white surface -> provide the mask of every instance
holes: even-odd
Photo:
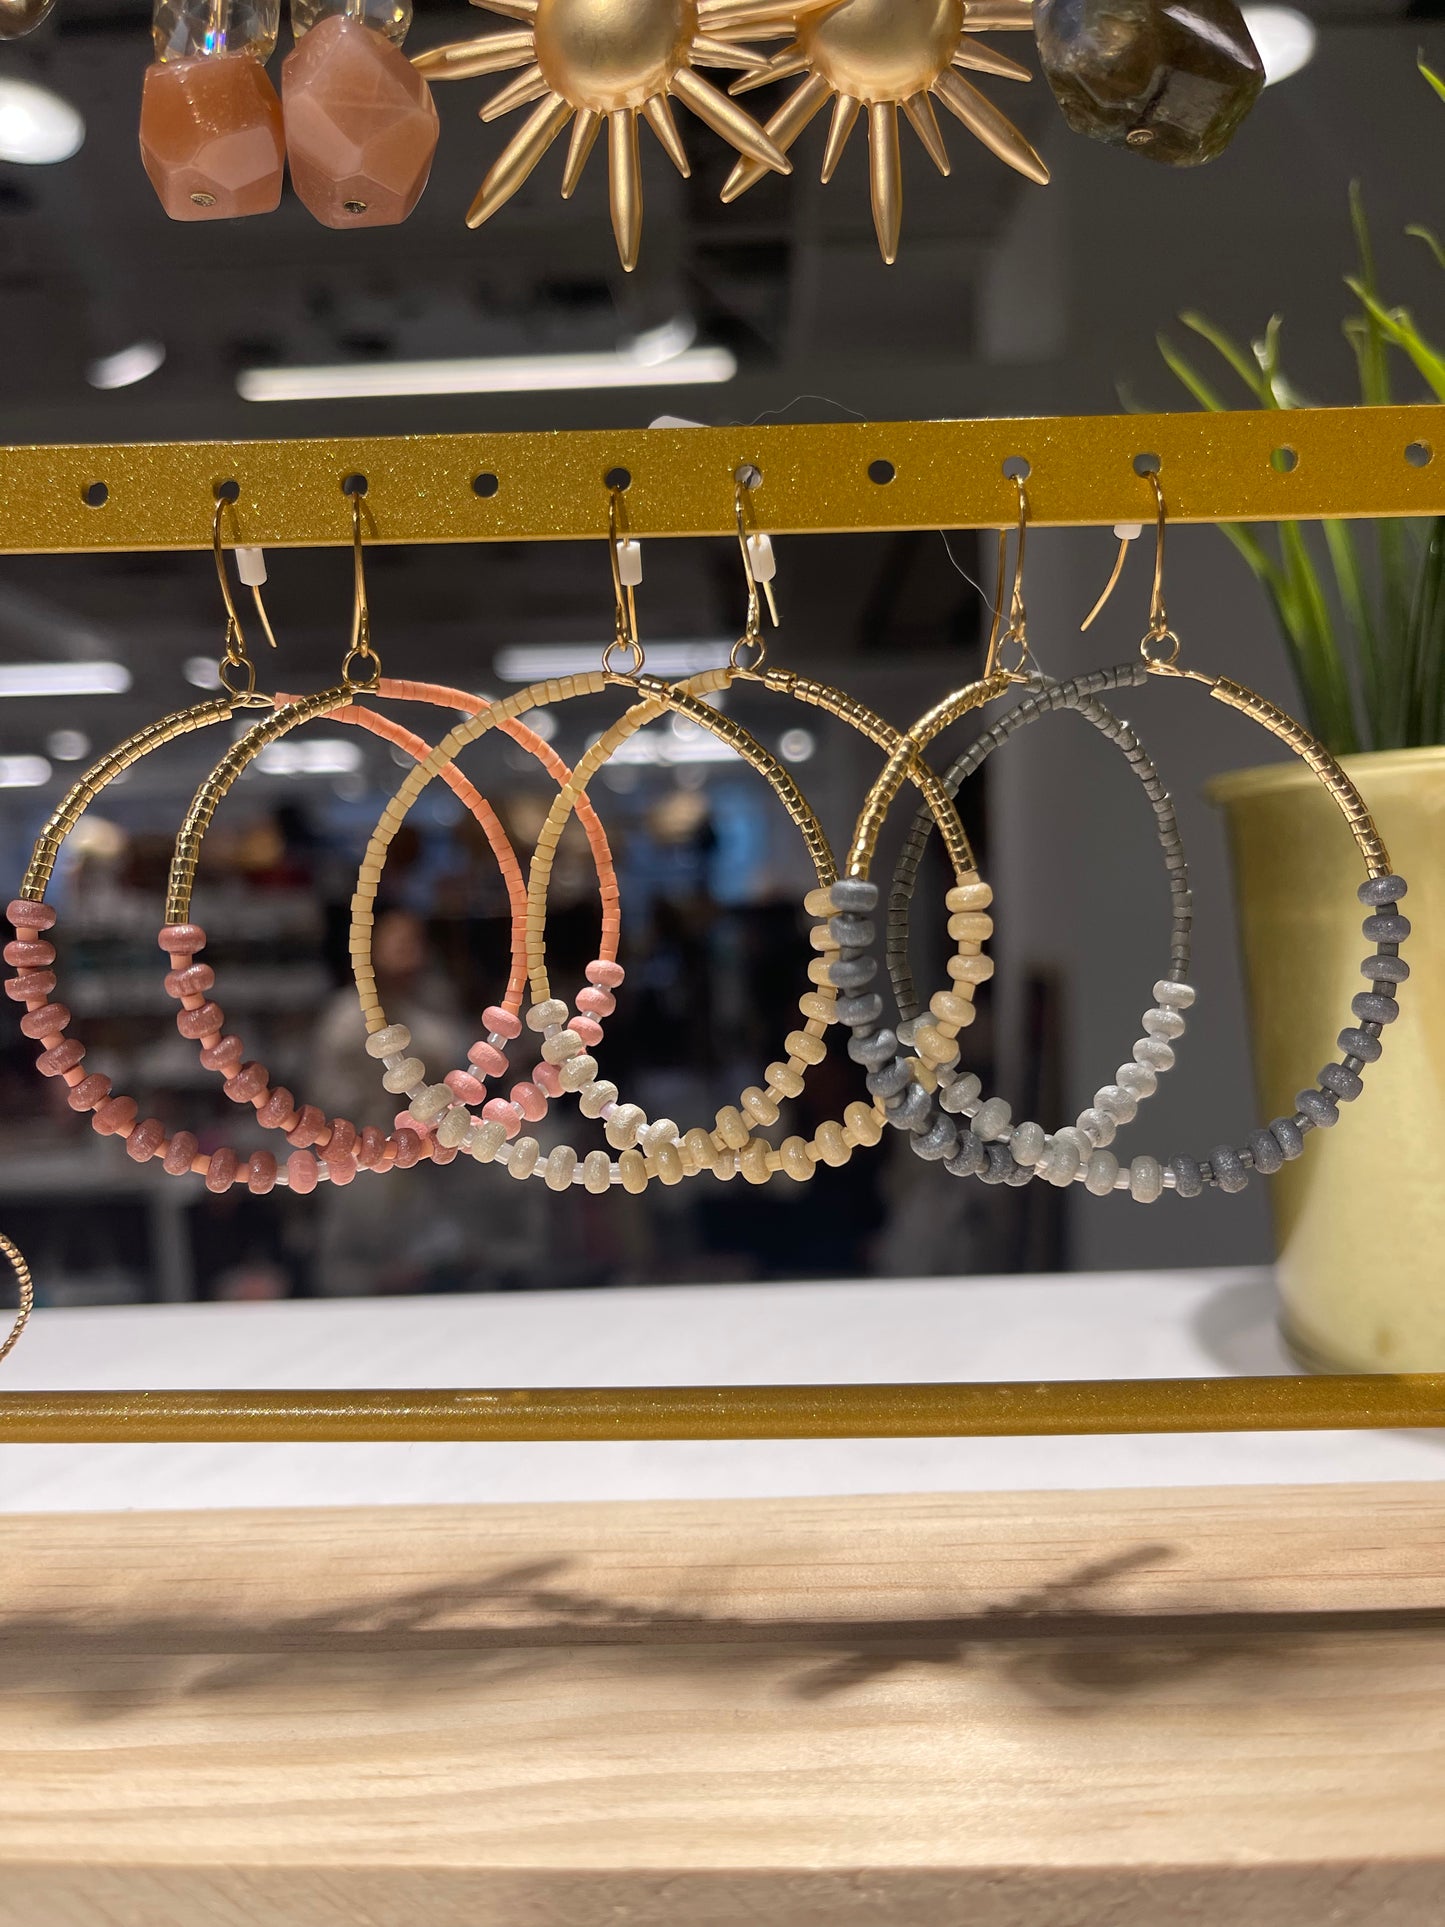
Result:
[[[1014,1279],[638,1289],[594,1292],[42,1312],[0,1375],[0,1389],[486,1386],[1188,1376],[1291,1370],[1274,1330],[1275,1304],[1266,1272],[1222,1271],[1102,1274]],[[904,1491],[1428,1479],[1445,1476],[1445,1434],[1397,1432],[1035,1439],[420,1445],[0,1447],[0,1511],[20,1511],[786,1495]]]

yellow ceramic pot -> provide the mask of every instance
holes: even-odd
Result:
[[[1401,991],[1401,1017],[1386,1032],[1384,1058],[1365,1072],[1365,1091],[1330,1131],[1312,1134],[1305,1155],[1269,1181],[1276,1225],[1285,1335],[1304,1362],[1323,1370],[1445,1372],[1445,747],[1348,757],[1344,763],[1374,815],[1395,869],[1410,885],[1404,908],[1415,928],[1403,951],[1413,972]],[[1299,766],[1268,766],[1217,778],[1208,792],[1227,814],[1251,1004],[1255,1067],[1262,1121],[1293,1110],[1294,1093],[1338,1052],[1335,1041],[1355,992],[1366,986],[1357,966],[1368,953],[1354,891],[1364,876],[1357,850],[1329,797]]]

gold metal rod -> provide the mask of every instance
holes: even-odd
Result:
[[[1014,489],[1001,470],[1010,457],[1028,460],[1031,520],[1035,526],[1099,526],[1148,519],[1154,504],[1134,458],[1158,456],[1173,523],[1445,515],[1445,446],[1439,406],[896,423],[769,424],[764,426],[237,442],[0,448],[0,553],[191,550],[205,546],[216,485],[237,482],[236,523],[255,546],[339,546],[351,540],[351,506],[340,485],[350,474],[365,474],[377,542],[405,544],[597,538],[604,527],[605,476],[626,468],[629,533],[641,537],[731,534],[732,479],[746,465],[763,475],[750,500],[759,524],[776,533],[1000,526],[1014,521]],[[1276,466],[1272,457],[1287,445],[1295,464]]]
[[[361,1442],[1021,1436],[1445,1427],[1445,1374],[1089,1381],[499,1390],[220,1391],[0,1393],[0,1443],[77,1444],[240,1442]]]

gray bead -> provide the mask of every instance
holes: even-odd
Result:
[[[1119,1161],[1113,1153],[1102,1148],[1091,1153],[1086,1169],[1085,1187],[1093,1196],[1104,1196],[1112,1192],[1119,1169]]]
[[[1296,1100],[1299,1113],[1305,1117],[1317,1128],[1326,1129],[1332,1127],[1338,1120],[1338,1101],[1332,1094],[1316,1089],[1307,1089],[1299,1092]]]
[[[1246,1188],[1249,1180],[1248,1171],[1238,1151],[1227,1145],[1221,1145],[1210,1151],[1209,1160],[1217,1186],[1225,1192],[1234,1193]]]
[[[1005,1184],[1012,1188],[1022,1188],[1031,1182],[1034,1176],[1034,1172],[1031,1168],[1019,1166],[1016,1161],[1012,1161],[1010,1170],[1005,1175]]]
[[[887,1063],[868,1074],[865,1080],[866,1087],[871,1095],[887,1100],[900,1094],[914,1079],[908,1060],[900,1056],[895,1056]]]
[[[977,1174],[985,1184],[998,1185],[1008,1182],[1013,1171],[1017,1169],[1004,1146],[995,1142],[983,1147],[987,1160]]]
[[[1330,1063],[1323,1067],[1318,1076],[1318,1084],[1324,1089],[1335,1094],[1342,1101],[1352,1101],[1360,1095],[1363,1089],[1363,1081],[1359,1074],[1339,1064]]]
[[[1176,1178],[1175,1189],[1179,1197],[1192,1198],[1200,1195],[1204,1187],[1199,1163],[1191,1157],[1180,1155],[1171,1160]]]
[[[1137,1115],[1138,1103],[1134,1096],[1118,1084],[1102,1086],[1094,1095],[1095,1107],[1104,1111],[1118,1122],[1127,1124]]]
[[[900,1021],[896,1027],[899,1043],[911,1052],[913,1048],[920,1019],[916,1017]]]
[[[996,1097],[990,1099],[980,1107],[974,1119],[973,1130],[982,1140],[1005,1139],[1009,1136],[1011,1127],[1011,1107],[1006,1100]]]
[[[1352,999],[1351,1008],[1354,1015],[1363,1022],[1372,1022],[1384,1025],[1394,1022],[1399,1014],[1398,1006],[1394,998],[1380,993],[1370,992],[1359,992]]]
[[[1015,1127],[1009,1141],[1011,1154],[1020,1166],[1031,1167],[1037,1164],[1045,1148],[1045,1132],[1040,1124],[1025,1121]]]
[[[976,1073],[963,1073],[941,1085],[939,1093],[939,1103],[944,1110],[955,1115],[963,1115],[970,1105],[975,1104],[981,1093],[981,1081]]]
[[[892,1061],[898,1054],[898,1039],[893,1031],[885,1028],[868,1036],[855,1036],[849,1039],[847,1046],[848,1054],[852,1060],[871,1070],[875,1070]]]
[[[1292,1119],[1281,1117],[1272,1121],[1269,1130],[1277,1145],[1284,1161],[1292,1161],[1303,1154],[1304,1146],[1303,1134]]]
[[[1364,905],[1375,906],[1396,902],[1406,894],[1408,886],[1402,877],[1392,875],[1381,878],[1372,878],[1360,885],[1357,891],[1358,900]]]
[[[830,898],[836,912],[870,914],[876,908],[879,897],[878,887],[874,882],[853,878],[836,880],[831,887]]]
[[[1373,982],[1383,982],[1398,983],[1406,981],[1410,975],[1410,966],[1403,958],[1373,954],[1362,961],[1360,967],[1361,974]]]
[[[1271,1130],[1261,1129],[1250,1133],[1248,1144],[1254,1163],[1255,1169],[1263,1175],[1270,1175],[1279,1169],[1285,1161],[1284,1153]]]
[[[877,961],[869,955],[835,960],[830,966],[828,972],[829,982],[839,989],[852,992],[863,990],[877,974]]]
[[[1369,941],[1388,945],[1402,943],[1410,937],[1412,926],[1409,919],[1403,915],[1395,913],[1375,913],[1363,920],[1362,933]]]
[[[838,914],[829,919],[827,926],[829,936],[843,950],[862,950],[871,947],[876,939],[876,929],[872,919],[854,914]]]
[[[953,1156],[946,1161],[945,1168],[953,1175],[962,1177],[978,1175],[987,1161],[985,1148],[971,1131],[963,1131],[960,1135],[957,1148]]]
[[[840,997],[836,1002],[837,1020],[855,1030],[871,1030],[878,1022],[882,1014],[883,1005],[881,996],[876,993],[869,993],[858,996]]]
[[[935,1109],[930,1094],[911,1078],[908,1087],[893,1100],[885,1100],[885,1115],[888,1123],[895,1128],[920,1133],[926,1130],[935,1116]]]
[[[911,1147],[915,1154],[928,1161],[941,1161],[952,1156],[957,1146],[959,1134],[957,1127],[947,1115],[936,1118],[928,1130],[911,1138]]]
[[[1345,1028],[1338,1034],[1337,1043],[1342,1051],[1366,1063],[1377,1062],[1382,1054],[1382,1046],[1379,1038],[1367,1030],[1356,1028]]]

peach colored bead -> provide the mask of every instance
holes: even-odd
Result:
[[[500,1076],[508,1069],[508,1061],[504,1053],[497,1047],[485,1041],[478,1041],[468,1051],[469,1062],[485,1076]]]
[[[136,1099],[126,1096],[112,1096],[95,1107],[92,1121],[93,1127],[100,1135],[118,1135],[127,1131],[135,1122],[139,1107]]]
[[[363,1169],[375,1169],[382,1163],[386,1155],[386,1136],[377,1126],[365,1126],[361,1131],[356,1154],[358,1166]]]
[[[103,1101],[111,1094],[112,1087],[111,1080],[103,1074],[93,1073],[84,1078],[70,1089],[68,1100],[70,1108],[78,1112],[90,1110]]]
[[[166,1145],[166,1131],[161,1121],[152,1117],[137,1124],[126,1140],[127,1155],[136,1162],[146,1162],[162,1153]]]
[[[586,967],[585,974],[590,984],[610,990],[615,990],[624,981],[625,973],[624,968],[615,962],[598,959],[589,963]]]
[[[414,1118],[408,1109],[395,1114],[392,1125],[395,1131],[409,1131],[420,1139],[425,1140],[430,1136],[432,1127],[430,1123]]]
[[[331,1122],[331,1133],[320,1156],[329,1164],[353,1156],[359,1139],[359,1133],[356,1126],[349,1119],[338,1117]]]
[[[551,1100],[560,1097],[562,1092],[561,1066],[543,1062],[534,1067],[532,1080]]]
[[[78,1039],[70,1038],[43,1052],[37,1059],[37,1068],[41,1075],[48,1077],[61,1075],[77,1066],[86,1056],[86,1046]]]
[[[200,1051],[200,1063],[206,1070],[219,1072],[228,1077],[234,1074],[244,1057],[244,1046],[240,1037],[230,1036],[213,1042]]]
[[[189,923],[164,927],[158,934],[159,948],[175,956],[183,955],[188,958],[205,948],[207,940],[205,930],[198,925]]]
[[[163,1169],[170,1175],[183,1175],[190,1172],[199,1147],[196,1137],[191,1133],[182,1131],[175,1134],[165,1152]]]
[[[229,1190],[236,1180],[239,1164],[238,1153],[229,1147],[221,1147],[211,1154],[204,1180],[207,1190],[216,1193],[223,1193]]]
[[[224,1011],[217,1005],[209,1001],[194,1009],[183,1009],[176,1014],[176,1027],[182,1037],[192,1040],[199,1040],[220,1032],[224,1024]]]
[[[409,1168],[421,1160],[425,1153],[425,1140],[415,1131],[404,1127],[397,1129],[395,1136],[395,1164],[397,1169]]]
[[[521,1129],[522,1115],[516,1105],[502,1098],[494,1098],[483,1106],[481,1115],[484,1120],[500,1122],[506,1128],[508,1139],[515,1138]]]
[[[205,996],[215,984],[215,971],[207,964],[192,964],[181,969],[168,972],[164,980],[164,986],[168,995],[179,1000],[194,995]]]
[[[258,1151],[251,1154],[245,1169],[245,1181],[250,1192],[255,1195],[266,1195],[274,1188],[277,1174],[277,1161],[274,1155],[266,1151]]]
[[[248,1103],[265,1094],[269,1087],[269,1074],[264,1064],[256,1061],[245,1065],[224,1083],[224,1094],[232,1101],[238,1103]]]
[[[26,929],[38,932],[52,928],[57,920],[57,914],[51,906],[43,903],[31,903],[24,900],[13,900],[8,904],[5,914],[7,921],[18,930]]]
[[[534,1083],[522,1081],[513,1085],[509,1094],[511,1101],[527,1122],[535,1122],[546,1116],[548,1106],[547,1094]]]
[[[609,990],[596,986],[589,986],[578,993],[576,1003],[579,1011],[597,1020],[612,1015],[616,1008],[616,1000]]]
[[[600,1043],[603,1036],[603,1026],[594,1019],[584,1015],[572,1017],[567,1026],[568,1030],[580,1038],[585,1046],[592,1047]]]
[[[486,1098],[486,1087],[480,1079],[458,1068],[448,1073],[443,1081],[462,1104],[474,1105]]]
[[[304,1149],[318,1142],[326,1130],[326,1117],[318,1107],[308,1105],[302,1108],[297,1124],[286,1134],[288,1143],[299,1149]]]
[[[298,1195],[307,1195],[315,1190],[319,1176],[317,1160],[309,1150],[299,1149],[292,1152],[288,1158],[286,1167],[289,1188]]]
[[[514,1039],[521,1034],[522,1026],[520,1018],[514,1013],[501,1006],[489,1006],[484,1010],[482,1020],[488,1032],[510,1039]]]
[[[329,1178],[334,1185],[345,1186],[353,1182],[357,1174],[358,1166],[356,1156],[349,1152],[345,1156],[337,1158],[326,1157],[326,1164]]]
[[[54,963],[56,954],[53,944],[42,941],[26,941],[14,940],[4,947],[3,956],[6,964],[19,969],[43,968]]]
[[[431,1151],[432,1163],[439,1165],[449,1164],[455,1160],[459,1153],[459,1146],[448,1146],[434,1142]]]
[[[286,1087],[272,1087],[265,1102],[257,1111],[257,1121],[266,1129],[286,1131],[294,1128],[299,1116],[299,1112],[292,1094]]]
[[[20,1028],[23,1035],[33,1040],[61,1034],[71,1023],[71,1012],[64,1004],[52,1003],[23,1015],[20,1020]]]
[[[26,972],[5,981],[6,994],[14,1001],[27,1002],[37,998],[48,999],[55,989],[57,980],[54,971],[44,970]]]

